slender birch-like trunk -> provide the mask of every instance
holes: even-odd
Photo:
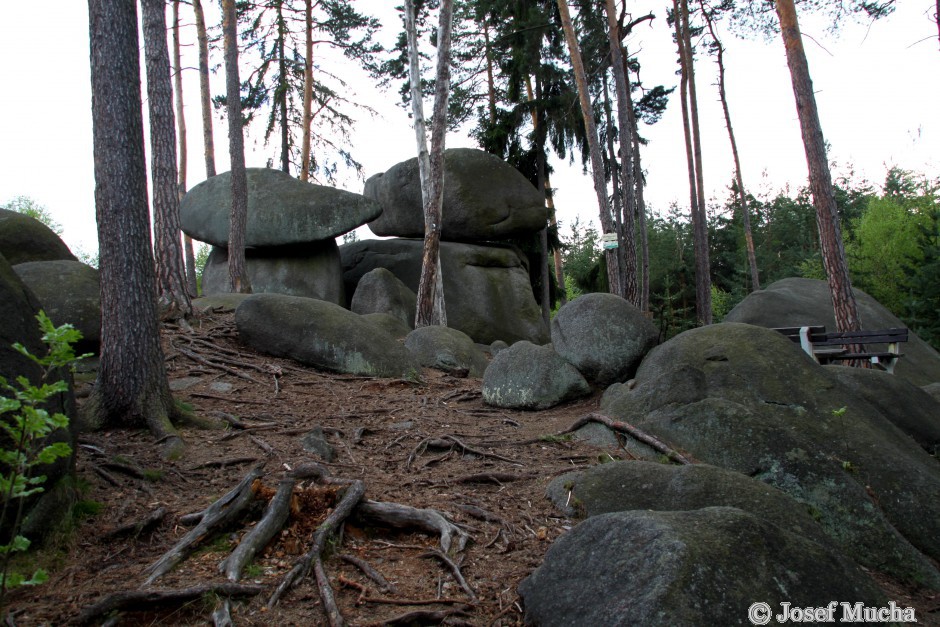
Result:
[[[312,62],[313,52],[313,45],[312,0],[304,0],[305,45],[304,84],[303,95],[303,107],[302,118],[303,122],[301,152],[301,165],[300,180],[305,181],[309,180],[309,175],[311,156],[311,140],[313,77],[313,66]]]
[[[176,101],[177,138],[179,149],[179,171],[178,182],[179,197],[181,201],[187,190],[188,149],[182,83],[181,51],[179,33],[179,0],[173,0],[173,24],[172,28],[174,73],[175,79],[174,86]],[[197,285],[195,265],[195,258],[192,240],[189,235],[183,234],[183,252],[186,286],[190,297],[197,297]]]

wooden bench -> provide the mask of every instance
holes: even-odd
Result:
[[[825,326],[779,327],[774,329],[799,344],[803,350],[821,364],[825,364],[841,361],[868,360],[874,367],[893,373],[897,361],[900,356],[899,343],[908,341],[908,328],[895,328],[872,331],[844,332],[826,332]],[[887,344],[887,350],[877,351],[865,349],[867,344]]]

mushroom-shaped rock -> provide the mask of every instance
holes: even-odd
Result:
[[[405,346],[422,366],[429,367],[449,372],[466,371],[471,377],[481,377],[488,364],[486,358],[470,337],[459,330],[440,326],[426,326],[411,331],[405,339]]]
[[[377,217],[381,212],[379,205],[359,194],[300,181],[279,170],[263,168],[247,168],[248,208],[245,245],[251,247],[277,246],[329,239],[344,234]],[[180,204],[181,229],[195,239],[223,247],[228,245],[231,203],[231,173],[227,172],[210,178],[195,186],[185,195]]]
[[[533,233],[546,227],[547,215],[544,197],[520,172],[497,157],[478,149],[457,148],[444,151],[444,183],[441,238],[448,241],[500,240]],[[382,207],[382,215],[368,225],[379,236],[424,237],[423,203],[417,157],[394,166],[384,173],[373,176],[366,182],[364,194],[376,200]]]
[[[618,381],[626,380],[634,371],[642,358],[656,342],[657,331],[650,321],[635,307],[622,298],[611,294],[593,293],[583,295],[560,308],[551,324],[551,334],[554,350],[580,371],[587,380],[603,386]]]
[[[488,404],[504,408],[542,410],[590,393],[590,387],[582,375],[570,364],[551,349],[524,341],[520,341],[497,352],[484,374],[482,390],[484,401]]]
[[[0,254],[4,255],[10,265],[36,261],[70,260],[75,261],[76,259],[67,246],[52,229],[36,219],[12,210],[0,209]]]
[[[293,359],[303,364],[338,372],[381,377],[398,377],[406,375],[417,367],[409,352],[397,341],[377,326],[338,305],[315,299],[276,294],[255,294],[245,299],[236,309],[235,320],[240,339],[248,345],[264,353]]]

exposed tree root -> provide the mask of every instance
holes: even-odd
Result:
[[[667,456],[670,460],[680,464],[687,465],[693,463],[690,459],[670,447],[655,437],[626,422],[615,420],[607,416],[596,413],[591,413],[579,419],[570,427],[553,435],[559,437],[572,433],[590,422],[596,422],[604,425],[611,429],[625,434],[651,447],[655,450]]]
[[[433,549],[421,557],[434,557],[438,559],[448,566],[458,583],[472,601],[477,602],[478,598],[474,590],[464,578],[460,569],[459,565],[439,550]]]
[[[181,354],[202,365],[225,372],[228,374],[250,381],[254,383],[261,384],[261,382],[253,377],[234,368],[228,366],[223,363],[217,363],[179,345],[171,341],[170,346]]]
[[[225,598],[219,606],[212,612],[213,627],[234,627],[234,623],[231,617],[230,599]]]
[[[351,555],[344,554],[339,556],[341,560],[354,565],[367,577],[380,586],[383,591],[390,594],[398,594],[397,588],[389,582],[376,570],[366,561]]]
[[[205,510],[198,524],[156,562],[143,571],[150,574],[143,585],[148,585],[164,574],[168,572],[204,540],[211,531],[227,525],[243,513],[254,497],[256,488],[254,484],[261,475],[261,466],[252,469],[236,487],[216,501]]]
[[[294,479],[285,479],[280,482],[276,493],[269,503],[260,521],[244,536],[239,544],[225,560],[220,565],[220,570],[229,580],[234,582],[240,579],[243,570],[253,559],[283,527],[290,514],[291,499],[295,483]]]
[[[401,504],[371,501],[366,500],[360,503],[356,510],[358,516],[395,528],[417,528],[440,535],[440,546],[445,553],[450,553],[453,541],[456,537],[456,552],[461,551],[465,548],[469,535],[437,511],[432,509],[419,509]]]
[[[531,479],[537,476],[533,474],[518,474],[498,472],[489,472],[485,473],[480,473],[459,477],[453,480],[456,483],[491,483],[500,484]]]
[[[485,458],[491,458],[517,465],[522,465],[519,461],[496,454],[473,448],[467,445],[459,439],[450,435],[446,435],[440,438],[427,438],[419,443],[408,458],[406,462],[406,467],[410,467],[415,459],[429,449],[450,450],[459,450],[465,454],[470,454]]]
[[[140,590],[120,592],[113,594],[83,610],[76,619],[77,624],[88,624],[115,611],[146,611],[169,606],[179,606],[199,599],[206,595],[212,594],[224,597],[246,597],[258,595],[264,590],[264,586],[227,583],[211,584],[176,590]]]
[[[404,626],[416,624],[423,625],[441,624],[445,620],[450,617],[457,616],[464,616],[469,615],[465,610],[454,608],[455,609],[437,610],[416,610],[388,619],[379,622],[366,624],[369,627],[383,627],[400,625]]]
[[[165,507],[160,507],[150,512],[144,519],[134,523],[128,524],[113,530],[106,535],[106,537],[113,538],[128,536],[137,536],[157,526],[166,516],[168,512]]]

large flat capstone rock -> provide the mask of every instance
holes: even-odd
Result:
[[[742,322],[771,328],[778,327],[823,325],[830,331],[836,331],[834,314],[827,281],[799,278],[787,278],[773,283],[764,289],[751,293],[726,315],[724,322]],[[895,374],[921,386],[940,381],[940,353],[912,332],[908,342],[901,344],[902,357],[896,363]],[[905,327],[905,323],[865,292],[854,288],[863,330],[871,330]],[[869,349],[877,349],[880,345],[870,345]]]
[[[359,194],[300,181],[279,170],[263,168],[248,168],[248,210],[245,245],[252,247],[277,246],[325,240],[344,234],[373,219],[381,213],[379,205]],[[180,204],[181,229],[196,240],[224,247],[228,245],[231,204],[231,173],[227,172],[210,178],[195,186],[185,195]]]
[[[466,148],[445,149],[444,158],[444,189],[442,213],[442,240],[454,241],[501,240],[533,233],[545,228],[548,215],[543,195],[517,170],[497,157],[481,150]],[[394,166],[384,173],[372,176],[365,184],[364,195],[377,201],[383,210],[380,217],[369,223],[369,228],[378,236],[420,237],[424,235],[423,206],[417,157]]]
[[[548,334],[530,284],[527,263],[523,254],[512,246],[488,246],[451,242],[441,242],[440,254],[443,274],[444,296],[448,327],[462,331],[478,343],[488,344],[500,339],[510,344],[521,339],[539,344],[547,342]],[[420,276],[423,241],[416,239],[361,240],[340,247],[346,294],[354,294],[362,277],[376,268],[386,268],[411,290],[416,293]]]
[[[303,364],[337,372],[380,377],[400,377],[415,373],[419,367],[404,346],[378,326],[337,305],[316,299],[276,294],[255,294],[245,299],[236,309],[235,318],[240,340],[259,351],[276,356],[291,358]]]
[[[940,464],[897,425],[902,421],[885,416],[894,408],[874,406],[803,352],[795,343],[774,331],[746,324],[726,323],[690,330],[653,349],[639,367],[633,385],[616,384],[607,389],[600,406],[605,414],[631,423],[699,461],[743,473],[782,490],[809,510],[838,549],[861,565],[940,590],[940,573],[931,561],[940,558]]]

